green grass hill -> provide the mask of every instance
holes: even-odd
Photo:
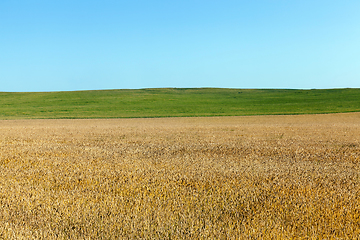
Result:
[[[307,90],[272,89],[233,89],[211,88],[191,88],[187,89],[169,88],[159,89],[113,90],[78,91],[66,92],[0,92],[0,119],[24,119],[47,118],[123,118],[156,117],[208,116],[232,116],[278,114],[306,114],[352,112],[360,112],[360,89],[329,89]]]

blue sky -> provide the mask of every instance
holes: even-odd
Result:
[[[243,1],[183,0],[179,1],[141,0],[124,1],[120,0],[61,0],[0,0],[0,91],[57,91],[103,89],[172,87],[273,88],[341,88],[345,87],[360,88],[360,0],[355,0],[263,0]]]

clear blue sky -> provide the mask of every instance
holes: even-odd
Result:
[[[360,88],[360,0],[223,0],[180,0],[176,1],[148,0],[1,0],[0,5],[0,91],[55,91],[105,89],[172,87],[276,88],[341,88],[345,87]]]

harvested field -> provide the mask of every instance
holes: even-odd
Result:
[[[147,119],[76,120],[22,120],[0,121],[0,239],[244,239],[360,239],[360,113],[322,115],[231,117]]]

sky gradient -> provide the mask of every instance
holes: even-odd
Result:
[[[322,88],[360,88],[360,0],[303,0],[299,1],[277,0],[232,1],[194,0],[171,1],[149,0],[114,1],[74,0],[51,1],[47,0],[1,0],[0,5],[0,91],[58,91],[135,88],[182,87],[261,88],[297,88],[301,89]]]

